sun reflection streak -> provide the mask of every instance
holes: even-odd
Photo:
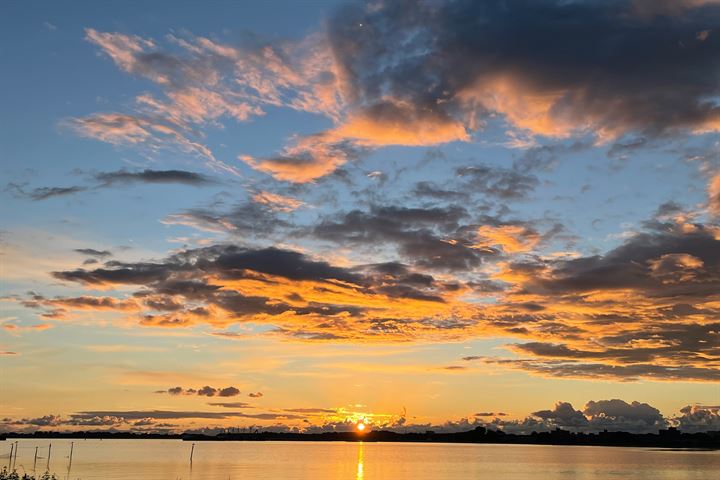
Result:
[[[364,469],[363,465],[364,451],[363,453],[364,445],[362,441],[359,444],[358,456],[357,471],[356,480],[360,480],[364,479]]]

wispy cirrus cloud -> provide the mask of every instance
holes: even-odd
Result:
[[[168,122],[166,118],[117,113],[99,113],[87,117],[70,119],[62,123],[79,135],[100,140],[113,145],[124,146],[137,146],[145,149],[150,153],[156,152],[161,149],[171,148],[203,159],[207,166],[218,172],[238,176],[239,172],[236,168],[217,159],[209,147],[192,139],[184,132],[182,127]]]

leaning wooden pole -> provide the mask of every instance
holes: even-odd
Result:
[[[49,444],[48,447],[48,455],[47,462],[46,471],[49,472],[50,463],[51,453],[51,444]]]
[[[12,466],[12,469],[15,470],[17,458],[17,456],[19,448],[19,443],[17,440],[15,443],[15,453]]]
[[[36,472],[36,468],[38,452],[38,446],[36,446],[35,451],[34,461],[33,468],[33,474],[37,473]]]

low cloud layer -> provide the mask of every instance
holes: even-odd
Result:
[[[630,403],[617,399],[588,402],[583,410],[575,410],[570,403],[563,402],[557,403],[553,409],[534,412],[533,415],[561,428],[581,428],[598,431],[607,429],[642,433],[647,432],[653,432],[667,427],[668,423],[657,409],[645,403],[634,402]]]
[[[720,430],[720,406],[687,405],[676,414],[667,418],[651,405],[635,401],[627,402],[619,399],[588,401],[582,410],[576,410],[569,402],[559,402],[551,409],[537,411],[526,417],[512,419],[505,413],[476,413],[473,418],[465,418],[438,424],[409,422],[406,417],[377,414],[366,414],[372,429],[402,432],[451,432],[468,431],[480,426],[509,433],[525,434],[560,429],[578,432],[622,431],[634,433],[656,433],[671,426],[688,433],[715,431]],[[211,406],[226,407],[221,411],[179,411],[157,410],[105,411],[86,411],[74,413],[68,416],[48,415],[36,418],[0,419],[0,427],[12,431],[50,430],[54,429],[75,430],[82,428],[114,429],[148,431],[163,430],[183,431],[182,422],[192,420],[224,422],[225,428],[214,427],[218,431],[237,426],[270,431],[302,431],[308,433],[335,431],[355,431],[356,415],[343,409],[295,407],[273,412],[253,411],[254,407],[240,402],[210,402]],[[247,410],[243,412],[225,410],[233,407]],[[181,423],[168,425],[168,421]]]

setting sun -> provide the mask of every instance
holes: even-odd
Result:
[[[362,419],[357,422],[356,427],[356,428],[359,433],[363,433],[367,431],[368,423],[367,419]]]

